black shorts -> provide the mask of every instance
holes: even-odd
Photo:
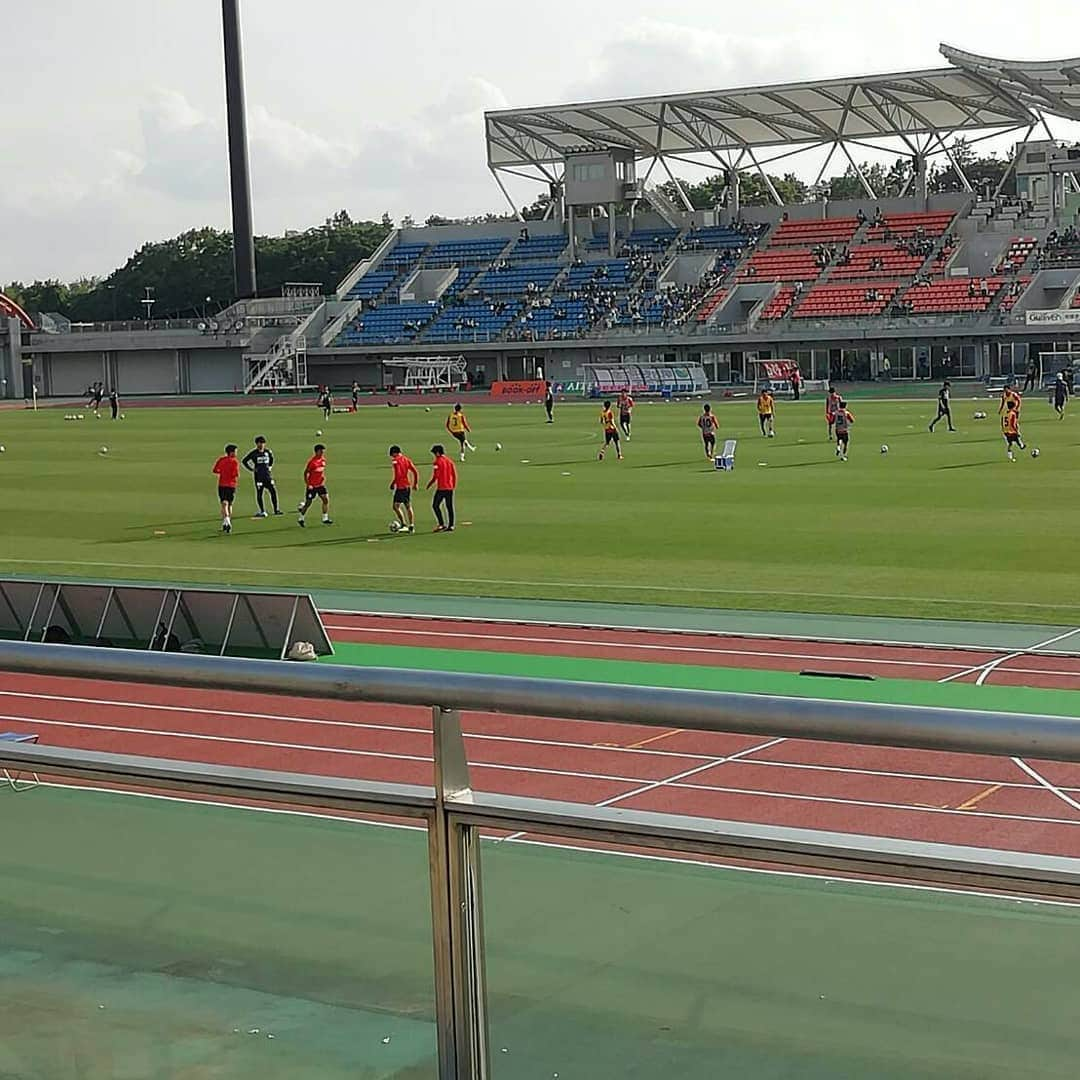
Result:
[[[1066,403],[1067,398],[1063,397],[1059,398],[1055,396],[1054,400],[1054,404],[1055,408],[1062,408]]]
[[[632,417],[630,413],[620,413],[620,423],[624,425],[630,425]]]
[[[715,443],[716,439],[715,433],[711,431],[703,431],[702,434],[703,442],[707,443]]]
[[[1005,434],[1007,446],[1020,445],[1021,439],[1019,434]]]
[[[395,488],[393,495],[393,504],[396,505],[402,504],[408,506],[411,502],[411,488]]]
[[[464,446],[466,439],[466,433],[462,432],[451,432],[452,436],[459,441],[462,446]]]
[[[236,488],[234,487],[218,486],[218,494],[219,502],[223,503],[232,504],[235,498]]]
[[[313,487],[307,487],[305,497],[309,503],[318,497],[326,497],[328,493],[326,486]]]
[[[255,485],[256,489],[274,489],[275,485],[273,479],[270,477],[257,477],[255,479]]]
[[[617,430],[605,430],[604,434],[605,438],[605,446],[612,442],[619,443],[619,435]]]
[[[849,432],[846,430],[838,430],[836,433],[836,438],[838,443],[848,444],[849,439]]]

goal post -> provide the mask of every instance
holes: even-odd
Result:
[[[458,390],[468,382],[467,361],[463,355],[453,356],[398,357],[384,362],[384,367],[403,372],[403,381],[399,384],[395,381],[395,388],[422,392],[429,391]]]

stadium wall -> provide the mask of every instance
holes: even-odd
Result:
[[[182,393],[230,392],[243,385],[244,377],[242,355],[239,350],[214,349],[210,350],[188,351],[181,353],[180,377]]]

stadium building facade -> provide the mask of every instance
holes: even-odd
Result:
[[[545,220],[524,222],[516,215],[502,223],[397,229],[327,297],[297,287],[281,298],[242,301],[212,320],[74,326],[45,316],[23,350],[40,394],[71,396],[100,378],[127,395],[224,392],[322,384],[387,388],[400,376],[390,361],[450,354],[464,357],[472,384],[545,376],[559,382],[577,382],[589,364],[701,364],[715,384],[750,380],[760,359],[795,359],[808,379],[978,378],[1023,373],[1032,361],[1063,366],[1080,335],[1080,147],[1051,137],[1048,119],[1080,121],[1080,60],[1013,64],[941,47],[949,66],[933,70],[712,92],[487,113],[487,163],[503,192],[505,175],[535,179],[548,194]],[[767,165],[828,147],[818,180],[833,159],[848,160],[864,191],[860,199],[787,205],[744,207],[739,193],[742,172],[754,169],[771,190]],[[959,134],[969,141],[1013,136],[1014,156],[998,190],[976,190],[952,155],[949,141]],[[673,174],[672,163],[703,163],[721,167],[728,182],[721,206],[695,210]],[[898,194],[877,192],[855,163],[866,150],[905,157],[907,181]],[[935,196],[927,191],[928,162],[947,158],[964,190]],[[654,175],[670,178],[665,190],[649,184]]]

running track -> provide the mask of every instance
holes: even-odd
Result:
[[[474,784],[478,789],[638,809],[1069,855],[1080,851],[1080,765],[671,730],[467,713],[463,718]],[[431,721],[427,710],[6,675],[0,675],[0,729],[38,732],[45,744],[406,783],[431,783]],[[333,640],[778,670],[865,673],[888,677],[1080,689],[1080,656],[834,643],[624,630],[602,630],[393,617],[327,615]]]

